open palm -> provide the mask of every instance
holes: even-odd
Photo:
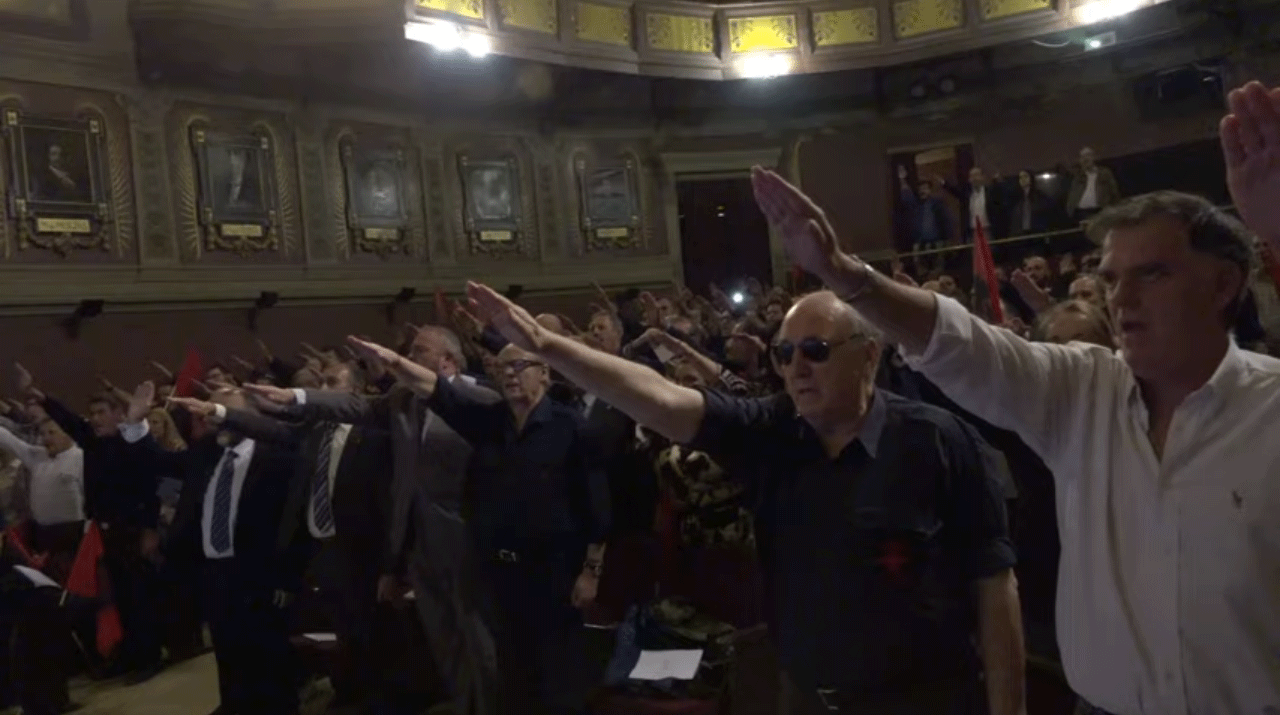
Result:
[[[546,331],[539,326],[530,313],[487,286],[470,281],[467,286],[467,295],[477,319],[493,326],[510,342],[523,350],[534,352],[539,350]]]
[[[1273,249],[1280,249],[1280,88],[1269,89],[1255,80],[1230,93],[1228,99],[1231,113],[1221,121],[1220,134],[1227,171],[1227,181],[1233,201],[1246,225],[1270,243]]]
[[[758,205],[771,225],[777,230],[791,259],[801,268],[821,278],[833,267],[838,249],[834,231],[822,210],[806,195],[775,172],[755,166],[752,171],[753,191]]]

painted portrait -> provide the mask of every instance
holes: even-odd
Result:
[[[476,223],[506,223],[515,221],[515,180],[514,171],[508,162],[478,162],[468,164],[466,177],[467,181],[467,205],[471,216]]]
[[[585,209],[591,224],[598,227],[621,226],[630,226],[634,221],[636,211],[630,171],[625,165],[592,170],[583,177]]]
[[[192,133],[197,153],[202,204],[213,223],[266,223],[273,208],[271,179],[274,166],[270,142],[266,137],[251,135],[220,135],[198,129]]]
[[[407,221],[407,212],[403,153],[396,149],[363,149],[347,145],[343,150],[344,165],[348,190],[348,201],[353,225],[359,227],[375,226],[386,227],[402,227]]]
[[[86,131],[28,125],[20,129],[25,165],[25,176],[29,201],[69,204],[93,204],[95,195],[94,177],[91,169],[92,155],[90,143],[91,139]]]

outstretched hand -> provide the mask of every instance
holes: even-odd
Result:
[[[265,410],[277,412],[296,404],[296,396],[293,390],[269,385],[251,384],[247,383],[242,388],[243,392],[252,398],[256,404]]]
[[[752,170],[753,191],[757,203],[771,225],[777,230],[792,261],[804,270],[825,280],[836,264],[839,248],[834,230],[823,211],[805,194],[774,171],[755,166]]]
[[[426,368],[406,359],[394,351],[381,345],[351,335],[346,341],[352,348],[367,364],[380,366],[398,382],[418,394],[424,396],[430,396],[434,390],[437,376]]]
[[[1032,310],[1038,314],[1053,306],[1053,300],[1049,293],[1036,284],[1033,279],[1024,272],[1019,269],[1012,272],[1010,282],[1023,300]]]
[[[1252,81],[1228,94],[1229,113],[1220,123],[1220,135],[1227,172],[1227,181],[1233,201],[1246,225],[1271,245],[1273,249],[1280,248],[1280,179],[1280,87],[1269,89],[1258,81]]]
[[[194,416],[201,417],[210,417],[216,413],[216,405],[213,403],[193,398],[183,397],[171,397],[168,401],[169,404],[179,406]]]
[[[513,344],[526,351],[537,353],[544,347],[550,332],[542,328],[528,312],[507,298],[485,285],[468,281],[467,292],[470,305],[477,319],[491,325]]]
[[[155,386],[153,382],[145,381],[136,388],[129,401],[126,413],[126,422],[132,424],[140,423],[146,418],[153,406],[155,398]]]

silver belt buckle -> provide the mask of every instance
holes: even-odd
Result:
[[[838,694],[838,690],[830,688],[817,688],[816,692],[823,706],[830,712],[839,712],[840,707],[836,699]]]
[[[510,563],[515,563],[519,561],[518,555],[513,551],[504,549],[500,549],[497,553],[499,561]]]

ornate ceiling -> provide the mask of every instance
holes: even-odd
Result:
[[[791,0],[726,4],[666,0],[266,0],[132,0],[131,17],[136,26],[178,37],[188,34],[210,37],[212,25],[234,29],[234,41],[293,46],[325,43],[402,42],[405,21],[445,21],[488,37],[494,53],[559,65],[651,76],[697,79],[733,79],[757,74],[752,64],[764,56],[784,73],[794,74],[897,65],[1077,28],[1089,6],[1133,0]],[[1136,0],[1141,5],[1157,4],[1163,0]]]

